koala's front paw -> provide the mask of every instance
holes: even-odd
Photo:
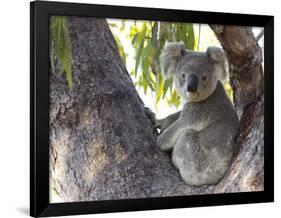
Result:
[[[169,140],[166,138],[168,137],[163,134],[160,134],[157,138],[157,145],[161,150],[166,151],[167,151],[173,148],[173,145],[171,144],[169,144]]]
[[[158,119],[160,120],[156,120],[155,123],[154,128],[160,131],[157,132],[160,134],[167,128],[167,126],[166,128],[165,123],[163,119]]]
[[[146,115],[151,121],[153,124],[155,131],[158,133],[157,129],[160,129],[160,133],[161,131],[162,133],[161,128],[163,122],[161,120],[157,120],[156,117],[155,113],[149,108],[148,107],[144,107],[144,111]]]
[[[162,148],[163,146],[164,148],[165,140],[163,139],[163,135],[159,135],[157,138],[157,145],[161,150]]]

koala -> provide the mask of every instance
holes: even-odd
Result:
[[[177,93],[185,103],[182,110],[163,119],[157,120],[154,113],[151,117],[155,123],[155,126],[161,130],[160,134],[157,139],[157,145],[164,151],[172,150],[172,161],[174,165],[178,170],[183,180],[189,185],[198,186],[216,184],[222,179],[229,167],[232,157],[234,149],[233,139],[236,134],[238,126],[238,119],[236,113],[232,104],[226,94],[222,82],[227,77],[226,66],[226,59],[223,50],[217,47],[208,47],[206,52],[195,52],[186,49],[183,43],[173,42],[165,45],[160,57],[160,62],[164,78],[168,78],[173,77],[173,84]]]

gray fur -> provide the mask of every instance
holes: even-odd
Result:
[[[225,57],[223,51],[219,48],[212,47],[208,48],[206,52],[194,52],[186,50],[182,51],[182,43],[169,43],[163,50],[161,57],[162,70],[164,75],[173,75],[174,85],[177,92],[187,103],[184,105],[183,110],[164,119],[158,120],[154,117],[155,125],[160,128],[161,133],[158,137],[157,142],[158,146],[164,151],[173,149],[172,156],[173,163],[180,173],[183,179],[187,184],[197,186],[209,184],[216,184],[225,174],[230,164],[234,148],[233,143],[233,138],[236,133],[238,125],[238,120],[232,104],[226,94],[223,86],[220,80],[223,74],[222,70],[225,66]],[[193,93],[187,92],[187,78],[192,74],[199,78],[197,91]],[[206,77],[203,82],[202,77]]]
[[[161,63],[161,70],[165,79],[172,77],[175,72],[175,69],[177,65],[178,61],[182,56],[185,52],[185,46],[183,42],[178,43],[168,42],[162,52],[160,57]]]

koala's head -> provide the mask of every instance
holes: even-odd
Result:
[[[160,59],[161,64],[162,72],[165,78],[173,77],[174,83],[175,88],[180,97],[181,97],[188,102],[198,102],[203,100],[207,98],[215,91],[218,80],[225,80],[227,75],[226,70],[226,59],[224,53],[222,49],[217,47],[210,47],[204,52],[196,52],[187,50],[182,42],[175,42],[173,43],[167,43],[164,48],[161,54]]]

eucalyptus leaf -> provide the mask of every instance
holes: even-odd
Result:
[[[139,44],[135,59],[136,59],[135,68],[135,76],[137,76],[137,73],[139,65],[141,58],[141,56],[143,48],[144,43],[144,39],[142,37],[140,44]]]
[[[194,50],[195,46],[195,35],[194,33],[193,24],[187,23],[179,23],[148,21],[144,21],[140,22],[133,22],[130,27],[130,31],[128,36],[135,51],[134,69],[132,73],[137,81],[135,84],[143,90],[145,95],[150,90],[155,93],[155,104],[156,110],[160,100],[166,100],[168,104],[177,107],[180,105],[181,101],[173,87],[173,80],[171,79],[164,81],[164,80],[161,74],[160,63],[159,59],[161,52],[167,41],[183,41],[187,49]],[[121,56],[123,52],[121,46],[119,49]]]
[[[134,45],[137,41],[140,34],[141,33],[136,33],[133,37],[132,41],[132,45]]]
[[[52,16],[51,19],[50,30],[51,34],[51,42],[53,45],[54,51],[58,60],[60,64],[60,72],[66,74],[66,78],[68,83],[68,85],[71,89],[73,85],[72,76],[72,51],[69,33],[67,17],[63,16]],[[51,63],[53,62],[52,58],[50,59]]]

